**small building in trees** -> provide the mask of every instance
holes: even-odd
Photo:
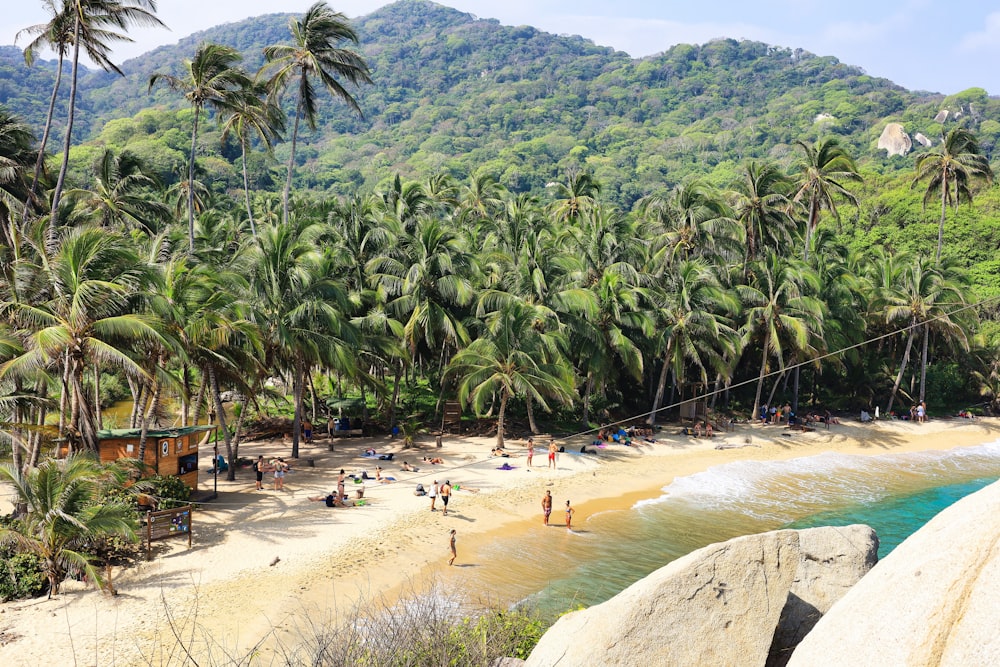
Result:
[[[146,446],[143,461],[153,473],[163,476],[177,476],[195,492],[198,488],[198,465],[199,447],[203,441],[207,442],[209,433],[218,427],[214,425],[200,425],[147,431]],[[113,462],[123,458],[138,458],[141,433],[141,429],[113,429],[98,431],[99,455],[101,462]]]

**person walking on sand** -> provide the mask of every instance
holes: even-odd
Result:
[[[527,449],[526,455],[527,459],[527,467],[530,468],[532,467],[533,454],[534,450],[534,443],[533,438],[529,437],[526,445]]]
[[[448,512],[448,506],[452,489],[449,480],[446,480],[444,484],[439,487],[439,494],[444,505],[443,514],[445,517]]]
[[[252,468],[255,475],[256,481],[255,490],[259,491],[262,490],[262,482],[265,463],[262,455],[259,455],[257,460],[253,464]]]
[[[302,427],[304,439],[306,443],[312,443],[312,436],[313,426],[311,422],[307,419],[303,421]]]
[[[454,562],[457,556],[456,541],[456,529],[451,529],[450,533],[449,546],[451,557],[448,562],[449,566],[453,565]]]
[[[550,490],[546,490],[545,495],[542,500],[543,518],[543,525],[548,526],[549,524],[549,520],[552,510],[552,498]]]
[[[548,468],[557,469],[556,460],[557,446],[554,439],[550,441],[548,449]]]
[[[572,507],[569,500],[566,501],[565,515],[566,525],[567,529],[571,529],[572,517],[575,511]]]
[[[439,484],[437,480],[434,480],[429,493],[431,504],[430,511],[436,511],[435,506],[437,496],[439,492]]]

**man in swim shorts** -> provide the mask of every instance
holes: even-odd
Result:
[[[556,469],[556,458],[557,446],[554,439],[550,441],[548,452],[548,467],[551,468]]]
[[[551,491],[546,490],[545,495],[542,500],[543,516],[543,524],[548,527],[549,524],[549,520],[552,510],[552,500]]]
[[[256,485],[255,490],[262,491],[262,482],[265,463],[261,454],[253,464],[253,469],[256,479]]]
[[[443,515],[447,516],[448,510],[448,506],[452,489],[449,480],[446,480],[443,485],[440,486],[438,492],[444,505]]]

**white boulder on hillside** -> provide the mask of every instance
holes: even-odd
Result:
[[[886,150],[889,156],[894,155],[904,156],[912,149],[912,141],[901,124],[897,123],[888,123],[885,127],[878,141],[877,148]]]
[[[895,549],[830,609],[794,652],[788,665],[801,667],[870,665],[963,667],[1000,664],[1000,483],[995,483],[944,510]]]

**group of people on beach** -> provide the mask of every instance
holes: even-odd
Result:
[[[265,461],[262,454],[252,463],[252,469],[255,475],[255,490],[259,491],[263,490],[263,477],[266,472],[271,472],[273,476],[273,489],[284,491],[284,479],[286,474],[290,469],[289,464],[281,457],[274,458],[269,461]]]

